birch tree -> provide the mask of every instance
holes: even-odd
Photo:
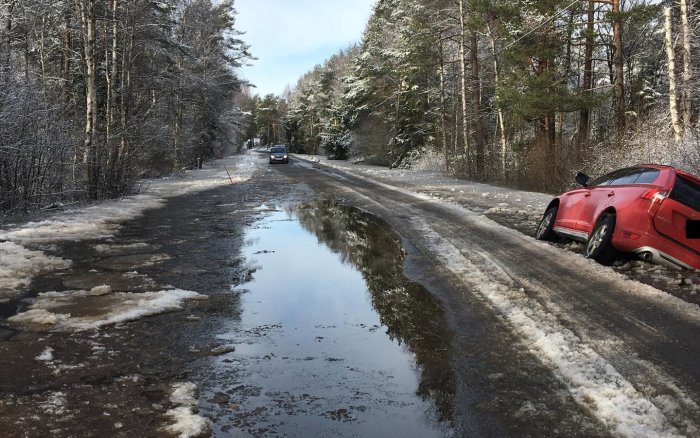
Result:
[[[675,53],[673,41],[672,8],[665,8],[665,42],[668,66],[669,96],[669,106],[671,117],[671,125],[676,143],[680,141],[682,132],[677,105],[676,75],[675,68]]]
[[[693,100],[692,91],[692,75],[691,46],[690,42],[691,36],[691,30],[689,17],[690,13],[690,5],[688,0],[680,0],[680,18],[682,41],[682,57],[683,63],[682,86],[681,98],[682,106],[683,122],[686,129],[689,129],[692,125],[692,104]]]

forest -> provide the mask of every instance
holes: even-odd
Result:
[[[266,142],[286,142],[296,151],[393,167],[408,167],[447,171],[465,178],[542,191],[555,191],[571,185],[575,171],[584,170],[595,175],[619,166],[650,162],[674,165],[698,174],[700,170],[698,42],[700,38],[700,4],[691,0],[666,1],[634,0],[378,0],[360,43],[341,51],[308,72],[283,96],[254,97],[255,131]]]
[[[82,202],[132,193],[139,178],[177,172],[234,149],[240,144],[242,114],[236,100],[244,84],[235,70],[253,57],[235,27],[235,10],[232,0],[212,2],[208,0],[1,0],[0,5],[0,210],[25,212],[69,202]]]
[[[244,145],[286,143],[292,151],[385,166],[445,171],[463,178],[552,193],[570,185],[574,171],[583,170],[594,176],[623,165],[652,162],[672,165],[700,174],[700,14],[696,0],[377,0],[360,41],[312,68],[281,95],[254,95],[254,87],[239,76],[240,67],[255,61],[236,24],[235,0],[0,0],[0,212],[31,211],[67,202],[80,202],[132,194],[141,178],[176,173],[222,155],[239,151]]]

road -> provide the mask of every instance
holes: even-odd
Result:
[[[184,310],[73,333],[13,323],[6,324],[0,354],[2,400],[0,414],[9,436],[43,436],[52,430],[58,435],[170,436],[179,432],[167,428],[169,411],[185,407],[192,423],[204,418],[208,423],[201,433],[222,436],[418,436],[585,436],[598,435],[695,436],[700,430],[700,353],[697,348],[700,323],[699,307],[629,279],[609,269],[495,223],[467,205],[460,206],[296,158],[288,165],[267,165],[264,156],[250,156],[257,169],[250,180],[178,197],[127,222],[108,243],[124,250],[107,256],[94,253],[104,239],[59,244],[52,253],[74,261],[70,270],[36,277],[30,294],[110,283],[118,291],[115,272],[134,272],[148,277],[151,286],[124,284],[125,291],[162,289],[168,285],[209,297],[187,301]],[[189,404],[175,400],[179,382],[190,382],[199,392]],[[344,290],[342,306],[314,290]],[[98,280],[84,280],[93,270],[105,275]],[[4,318],[16,313],[5,306]],[[27,300],[16,302],[25,311]]]

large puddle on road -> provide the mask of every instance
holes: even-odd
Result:
[[[254,436],[451,436],[450,420],[454,384],[448,357],[449,338],[440,304],[425,290],[402,275],[405,254],[398,235],[369,215],[334,203],[322,203],[268,211],[247,233],[247,243],[243,254],[257,269],[251,281],[238,287],[242,294],[242,317],[221,337],[236,350],[217,358],[213,374],[206,378],[203,411],[215,420],[215,435],[246,432]]]

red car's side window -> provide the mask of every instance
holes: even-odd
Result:
[[[659,169],[634,167],[617,170],[601,177],[591,182],[588,186],[592,187],[614,185],[645,184],[651,184],[657,179],[660,173]]]

